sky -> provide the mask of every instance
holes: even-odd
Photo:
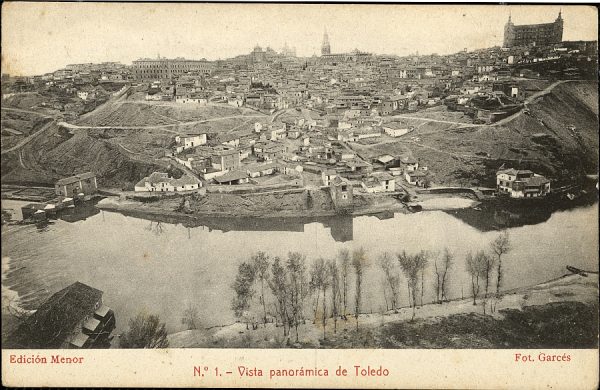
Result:
[[[256,44],[279,50],[286,44],[296,47],[298,56],[319,55],[324,29],[327,28],[333,54],[357,49],[378,54],[451,54],[466,48],[470,50],[501,45],[504,26],[510,13],[515,24],[545,23],[554,21],[561,8],[564,21],[563,40],[597,40],[597,9],[591,6],[451,5],[417,5],[359,4],[349,5],[327,4],[201,4],[77,3],[4,3],[2,7],[2,73],[29,75],[51,72],[72,63],[116,61],[128,64],[137,58],[157,56],[215,60],[249,53]]]

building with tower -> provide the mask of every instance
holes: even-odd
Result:
[[[562,42],[563,28],[563,21],[561,11],[554,22],[550,23],[526,25],[514,25],[510,15],[504,29],[504,36],[503,47],[528,46],[540,46],[558,43]]]

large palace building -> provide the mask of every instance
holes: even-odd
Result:
[[[156,59],[150,59],[146,58],[133,61],[132,71],[136,80],[151,80],[172,79],[191,72],[193,73],[210,74],[214,68],[214,64],[205,60],[190,60],[182,58],[170,59],[160,57]]]
[[[503,47],[526,46],[532,45],[537,46],[552,44],[562,42],[563,28],[563,20],[560,11],[557,18],[553,23],[526,25],[513,25],[510,15],[504,30],[504,38]]]

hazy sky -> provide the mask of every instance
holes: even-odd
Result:
[[[553,22],[561,6],[435,5],[410,5],[210,4],[61,3],[4,3],[2,12],[2,73],[30,75],[53,71],[71,63],[113,61],[128,63],[140,57],[176,57],[218,59],[249,53],[256,44],[278,50],[286,43],[297,48],[297,55],[304,56],[319,54],[324,28],[329,31],[332,53],[357,49],[374,53],[406,55],[414,52],[446,54],[461,50],[489,47],[502,44],[503,28],[511,11],[514,24]],[[596,40],[598,35],[596,8],[589,6],[562,6],[564,25],[564,40]]]

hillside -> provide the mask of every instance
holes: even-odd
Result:
[[[117,188],[129,187],[143,177],[154,171],[167,169],[170,164],[142,155],[137,155],[126,150],[115,140],[107,139],[102,131],[79,131],[74,135],[55,125],[44,134],[23,147],[20,151],[2,155],[2,182],[7,183],[16,183],[52,185],[57,179],[86,171],[94,171],[98,176],[99,185],[104,187]],[[171,138],[162,140],[162,147],[169,142]],[[154,143],[161,143],[158,137],[150,141]],[[146,136],[151,137],[151,133]]]
[[[433,182],[437,184],[449,184],[495,186],[495,173],[500,166],[529,169],[548,176],[556,184],[566,183],[584,174],[597,174],[598,148],[598,123],[597,84],[592,82],[568,82],[556,86],[551,92],[538,98],[528,105],[529,113],[521,113],[495,125],[465,126],[459,124],[464,121],[455,113],[446,112],[443,116],[439,107],[419,112],[417,116],[440,120],[455,121],[450,123],[407,120],[417,129],[408,136],[389,142],[366,146],[357,145],[360,152],[368,157],[385,153],[396,154],[412,154],[428,167]]]

